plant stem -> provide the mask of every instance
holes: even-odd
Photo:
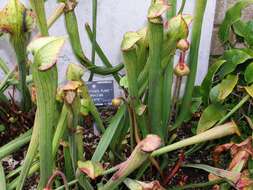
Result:
[[[161,24],[153,23],[149,21],[148,28],[149,26],[149,57],[149,63],[150,61],[149,70],[149,82],[148,103],[148,114],[150,121],[151,132],[160,136],[163,141],[165,140],[164,137],[165,137],[163,129],[161,128],[162,126],[162,84],[163,86],[162,77],[162,69],[161,65],[162,57],[161,52],[163,41],[163,25]]]
[[[17,150],[29,142],[31,138],[32,130],[30,130],[28,131],[17,138],[8,143],[1,147],[0,148],[0,160],[7,156],[11,154],[15,151]]]
[[[173,70],[174,56],[170,56],[166,68],[164,69],[163,76],[163,85],[162,96],[163,100],[162,111],[162,126],[163,132],[165,135],[165,139],[167,139],[168,134],[167,130],[170,116],[171,115],[171,111],[172,105],[171,107],[172,102],[171,98],[173,81]],[[168,3],[173,7],[167,12],[167,16],[168,20],[175,16],[176,12],[177,1],[175,0],[169,0]],[[173,49],[170,51],[174,51]]]
[[[47,23],[48,30],[52,25],[53,25],[58,18],[62,15],[64,11],[65,5],[64,3],[59,3],[57,7],[54,11],[52,15],[48,18]]]
[[[144,115],[139,116],[137,115],[135,110],[140,104],[138,87],[137,78],[138,80],[137,74],[137,70],[136,66],[137,60],[136,49],[135,48],[125,51],[123,51],[123,54],[124,62],[126,70],[128,83],[129,89],[130,107],[131,105],[132,114],[130,114],[131,118],[134,119],[131,117],[135,117],[137,120],[138,127],[142,132],[143,136],[147,135],[148,133],[145,122]],[[134,133],[134,127],[132,124],[133,130],[133,135]],[[135,126],[136,127],[137,129],[137,126]]]
[[[202,188],[211,186],[222,183],[226,180],[220,179],[219,180],[211,181],[204,183],[191,184],[183,186],[183,187],[170,188],[167,190],[180,190],[189,189]]]
[[[22,99],[21,100],[21,104],[22,110],[27,112],[31,108],[32,104],[29,90],[26,84],[26,78],[27,72],[26,65],[27,61],[26,52],[26,41],[24,36],[14,36],[11,38],[11,42],[14,48],[16,55],[18,65],[19,75],[19,81],[21,92]]]
[[[3,166],[2,165],[1,160],[0,163],[0,184],[1,190],[7,190],[6,181],[4,170]]]
[[[250,99],[250,95],[246,95],[237,105],[233,107],[233,109],[222,118],[217,124],[218,125],[222,124],[223,123],[231,116],[239,109]]]
[[[9,79],[14,75],[12,74],[16,71],[15,70],[14,68],[13,70],[8,72],[5,76],[3,80],[1,81],[0,86],[0,93],[3,93],[6,88],[6,84],[8,87],[8,83],[7,85]]]
[[[116,66],[111,68],[94,66],[88,59],[85,55],[82,49],[79,33],[76,15],[75,14],[74,9],[73,9],[65,12],[65,21],[66,27],[69,37],[70,42],[74,53],[77,58],[83,66],[84,66],[89,70],[94,73],[103,75],[107,75],[111,74],[116,73],[121,70],[124,66],[123,64],[120,64]],[[64,0],[62,1],[66,3],[66,0]]]
[[[181,6],[178,12],[178,14],[182,14],[186,3],[186,0],[182,0]]]
[[[60,117],[58,121],[58,124],[57,124],[53,139],[52,148],[52,152],[54,159],[57,153],[57,151],[59,147],[61,138],[62,138],[67,127],[67,119],[68,113],[69,113],[66,105],[64,103]]]
[[[52,143],[53,137],[53,130],[55,126],[57,113],[56,106],[56,94],[58,82],[57,69],[56,65],[46,71],[39,71],[38,66],[39,63],[34,63],[32,66],[32,71],[34,83],[36,88],[37,96],[37,111],[39,115],[38,117],[39,133],[39,142],[40,164],[40,173],[41,179],[40,177],[42,187],[45,186],[48,179],[52,174],[53,166]]]
[[[5,62],[0,58],[0,68],[6,75],[10,70]]]
[[[221,138],[223,137],[237,133],[239,133],[236,125],[234,122],[230,122],[223,125],[218,126],[211,129],[202,133],[186,139],[180,141],[170,145],[166,146],[155,151],[150,155],[153,156],[159,156],[166,153],[173,151],[177,149],[191,145],[196,144],[203,142]]]
[[[207,2],[207,0],[196,0],[195,5],[195,13],[192,34],[192,40],[189,54],[188,58],[188,62],[190,70],[190,74],[188,75],[187,82],[182,102],[179,115],[175,123],[173,128],[177,128],[180,127],[184,120],[187,116],[189,113],[192,99],[192,95],[194,87],[198,63],[198,59],[200,42],[202,27],[202,23],[204,15]]]
[[[32,137],[26,155],[20,174],[17,178],[17,186],[16,190],[22,190],[25,182],[25,180],[29,172],[33,161],[37,152],[39,144],[39,132],[38,117],[39,113],[37,111],[35,118],[33,129]]]
[[[92,30],[93,34],[92,39],[92,49],[91,62],[94,66],[95,65],[96,53],[95,49],[97,30],[96,31],[97,25],[97,0],[92,0]],[[90,77],[89,81],[93,81],[92,80],[94,74],[92,71]]]
[[[74,180],[73,180],[67,183],[67,184],[69,187],[74,185],[78,183],[78,180],[76,179]],[[56,190],[61,190],[65,188],[64,184],[63,186],[61,186],[55,189]]]
[[[113,67],[111,63],[99,45],[97,41],[95,43],[95,49],[98,55],[106,67],[111,68]],[[93,33],[89,25],[90,24],[87,24],[85,25],[86,31],[91,42],[92,42],[93,37]],[[116,73],[114,73],[113,75],[114,79],[117,81],[118,85],[120,81],[120,78],[118,74]]]
[[[46,18],[44,3],[44,0],[30,0],[30,3],[36,14],[37,20],[36,18],[39,28],[40,32],[42,36],[47,36],[49,35],[48,30]]]

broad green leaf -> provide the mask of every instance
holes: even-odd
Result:
[[[245,80],[248,84],[253,82],[253,62],[249,64],[246,69],[244,73],[244,76]]]
[[[249,4],[253,3],[253,0],[240,0],[232,7],[226,12],[225,18],[222,23],[219,30],[219,37],[222,43],[223,43],[229,40],[229,35],[231,28],[232,25],[241,18],[241,13],[242,9],[249,5]]]
[[[243,63],[248,60],[252,58],[251,51],[248,51],[246,48],[245,50],[239,49],[232,49],[227,51],[226,51],[223,56],[222,59],[226,60],[226,61],[222,66],[219,73],[220,73],[222,77],[224,77],[228,74],[229,74],[235,70],[238,65]]]
[[[233,24],[233,28],[236,34],[244,38],[245,42],[250,46],[252,47],[253,45],[253,21],[244,22],[240,20],[237,21],[237,22]]]
[[[91,160],[94,161],[99,162],[102,158],[104,154],[109,146],[113,138],[119,124],[122,118],[123,117],[126,110],[126,106],[124,105],[122,105],[119,109],[115,116],[112,119],[109,126],[106,130],[102,137],[101,138],[97,147],[94,154],[93,155]]]
[[[0,184],[1,190],[7,190],[7,188],[6,183],[4,170],[2,164],[0,160]]]
[[[34,55],[34,60],[35,64],[40,64],[39,66],[39,70],[44,71],[49,69],[55,65],[56,64],[56,60],[62,47],[63,47],[65,40],[65,38],[63,37],[41,37],[31,42],[28,47],[28,51],[32,52]]]
[[[210,94],[210,98],[212,102],[221,102],[227,98],[232,92],[238,81],[238,76],[236,75],[228,75],[226,78],[221,81],[221,83],[220,83],[211,89]]]
[[[194,168],[201,169],[208,172],[220,177],[224,178],[234,183],[235,184],[237,183],[241,176],[241,173],[237,172],[234,172],[225,170],[218,168],[213,167],[208,165],[202,164],[188,164],[183,167],[189,167]]]
[[[252,97],[253,97],[253,83],[252,85],[244,87],[247,93]]]
[[[204,79],[201,85],[201,93],[203,100],[203,101],[206,105],[208,104],[209,94],[212,86],[212,82],[215,75],[215,74],[219,69],[225,62],[225,60],[219,60],[214,63],[213,63],[209,69],[207,74]]]
[[[197,128],[197,134],[201,133],[209,129],[215,125],[226,113],[226,112],[222,106],[223,105],[217,104],[211,104],[204,110],[199,121]]]

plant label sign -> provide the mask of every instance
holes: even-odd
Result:
[[[114,87],[113,80],[105,80],[101,81],[93,81],[87,82],[87,84],[89,91],[90,95],[92,98],[96,106],[104,106],[111,105],[112,100],[114,97]]]

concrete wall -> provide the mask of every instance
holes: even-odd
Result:
[[[239,1],[237,0],[217,0],[217,3],[215,13],[214,27],[213,32],[211,50],[211,55],[216,55],[214,56],[221,55],[224,51],[224,50],[218,38],[218,31],[219,27],[223,20],[225,16],[226,10]],[[242,18],[245,20],[249,20],[253,18],[253,5],[250,5],[242,11]]]

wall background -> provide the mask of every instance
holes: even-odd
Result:
[[[98,7],[97,40],[108,57],[109,59],[114,65],[120,63],[122,60],[120,49],[121,40],[125,32],[138,30],[145,25],[147,12],[148,8],[150,4],[150,0],[130,0],[126,1],[110,0],[98,0]],[[200,84],[208,68],[212,34],[216,3],[216,0],[209,0],[207,6],[203,26],[203,30],[201,38],[201,44],[199,56],[199,62],[197,78],[197,84]],[[85,31],[84,25],[87,22],[91,24],[91,7],[92,5],[90,0],[79,0],[79,3],[76,9],[78,19],[80,35],[83,47],[87,56],[90,57],[91,53],[91,46]],[[69,62],[75,63],[77,62],[68,43],[67,42],[60,56],[58,63],[60,81],[64,81],[65,73],[67,65]],[[15,59],[13,51],[8,42],[6,37],[4,38],[0,38],[0,57],[4,59],[12,68],[15,63]],[[63,16],[54,25],[50,30],[50,35],[66,35]],[[47,15],[49,16],[56,6],[56,0],[48,0],[46,4]],[[193,14],[195,0],[187,1],[184,13],[189,14]],[[0,7],[4,6],[8,0],[0,0]],[[20,0],[29,6],[29,0]],[[99,65],[103,65],[97,57],[96,62]],[[115,86],[116,95],[120,93],[117,87]],[[94,80],[101,80],[101,77],[95,77]],[[181,6],[181,0],[178,0],[178,6]],[[2,77],[2,73],[0,73],[0,78]],[[87,72],[86,79],[89,76]],[[107,77],[104,79],[112,79]]]

